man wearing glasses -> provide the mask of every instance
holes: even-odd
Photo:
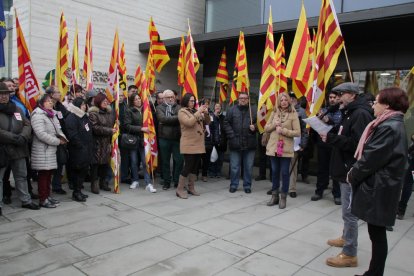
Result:
[[[229,192],[233,193],[238,189],[241,165],[243,163],[243,186],[245,193],[251,193],[252,173],[255,153],[257,145],[256,138],[256,121],[257,107],[249,107],[249,94],[240,91],[238,99],[238,104],[233,106],[227,113],[224,122],[224,127],[228,140],[230,152],[230,180],[231,180]]]

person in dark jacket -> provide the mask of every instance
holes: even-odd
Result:
[[[210,165],[210,159],[214,144],[213,137],[212,129],[213,125],[212,126],[213,120],[213,111],[209,108],[210,104],[210,99],[204,99],[200,100],[201,105],[203,102],[208,108],[207,113],[208,111],[208,115],[210,118],[210,122],[209,124],[204,126],[205,130],[204,140],[205,144],[205,153],[201,155],[201,161],[202,167],[201,165],[202,173],[202,180],[203,182],[207,182],[208,169]]]
[[[174,92],[171,90],[165,90],[163,94],[164,102],[160,105],[158,105],[156,111],[158,123],[158,130],[157,134],[159,138],[159,147],[161,154],[161,162],[163,179],[164,181],[163,186],[163,190],[169,190],[171,183],[171,178],[174,186],[178,185],[179,176],[183,168],[184,159],[180,151],[180,136],[181,138],[180,124],[178,118],[178,112],[181,106],[177,104]],[[170,162],[171,156],[172,156],[174,164],[172,176],[171,177]]]
[[[361,219],[367,222],[369,236],[372,243],[372,255],[368,271],[362,275],[367,276],[383,276],[388,249],[386,233],[386,226],[393,226],[395,222],[398,203],[400,197],[403,177],[407,166],[407,142],[403,118],[409,106],[406,92],[396,87],[381,90],[376,97],[373,107],[376,119],[369,124],[362,135],[355,153],[356,162],[348,173],[347,180],[352,186],[353,191],[352,204],[352,213]]]
[[[89,165],[91,164],[93,152],[93,136],[90,122],[86,112],[87,107],[86,100],[82,98],[75,98],[71,104],[71,113],[67,116],[65,121],[67,136],[69,140],[68,146],[69,158],[68,167],[70,166],[73,173],[73,189],[72,200],[80,202],[84,202],[88,196],[82,193],[81,190],[84,181],[89,169]]]
[[[107,174],[110,169],[109,166],[111,151],[111,142],[112,136],[117,130],[114,126],[115,118],[105,94],[99,92],[94,98],[94,105],[89,110],[89,117],[94,138],[94,150],[91,169],[91,189],[93,193],[98,194],[99,192],[99,188],[105,191],[111,191],[111,190],[106,179]],[[98,175],[99,177],[99,183],[98,180]]]
[[[65,125],[65,120],[70,113],[65,106],[61,103],[62,95],[57,86],[49,86],[45,91],[45,93],[50,95],[53,102],[53,108],[59,121],[62,130],[67,138],[66,126]],[[61,179],[62,177],[63,168],[65,164],[58,163],[58,168],[54,171],[52,179],[52,191],[56,194],[66,194],[66,191],[62,187]],[[72,177],[69,176],[68,179]],[[67,171],[68,172],[71,170]]]
[[[331,257],[327,259],[326,263],[331,266],[338,267],[354,267],[358,265],[357,255],[358,233],[358,218],[352,214],[349,205],[350,205],[351,187],[346,181],[346,175],[355,162],[354,154],[360,138],[365,128],[373,119],[372,110],[364,95],[360,94],[359,85],[349,82],[345,82],[331,89],[340,95],[340,108],[343,112],[343,119],[339,129],[338,133],[320,134],[321,139],[332,146],[331,167],[331,177],[340,183],[342,208],[342,215],[344,223],[343,231],[343,235],[336,239],[327,240],[329,245],[339,247],[343,247],[342,252],[335,257]]]
[[[257,128],[256,130],[257,108],[255,107],[251,107],[251,113],[249,109],[249,95],[244,92],[240,92],[238,98],[238,104],[229,109],[224,120],[224,126],[228,141],[230,152],[230,180],[231,180],[229,192],[232,193],[236,192],[239,182],[241,163],[243,163],[244,168],[243,173],[243,186],[245,193],[251,193],[252,174],[255,152],[257,147],[256,136]]]
[[[210,163],[209,173],[211,177],[215,177],[220,178],[222,174],[222,169],[224,157],[224,153],[226,152],[227,148],[227,140],[224,128],[224,121],[225,117],[222,112],[222,107],[220,103],[216,103],[214,107],[213,119],[210,125],[210,130],[212,134],[213,144],[217,151],[218,157],[216,161]]]
[[[39,206],[33,203],[29,193],[26,179],[27,175],[26,163],[25,159],[29,154],[28,143],[31,137],[31,128],[30,123],[24,115],[23,111],[18,108],[14,103],[10,101],[10,92],[4,83],[0,83],[0,147],[2,147],[3,156],[0,157],[8,161],[14,176],[16,188],[20,199],[22,203],[22,207],[35,210],[39,209]],[[0,195],[3,195],[3,177],[7,167],[2,167],[0,170]],[[0,215],[2,215],[2,203],[0,200]]]
[[[414,174],[413,176],[414,168],[414,134],[412,134],[411,137],[411,144],[408,149],[408,170],[406,170],[404,179],[403,184],[402,192],[400,201],[399,202],[397,215],[397,219],[402,220],[404,219],[404,216],[406,211],[407,205],[412,193],[412,189],[414,182]]]

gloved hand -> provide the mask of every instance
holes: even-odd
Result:
[[[21,135],[16,135],[15,142],[16,145],[21,146],[25,145],[27,141],[26,138]]]

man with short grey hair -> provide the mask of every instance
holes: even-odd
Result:
[[[158,105],[156,111],[158,123],[158,130],[157,134],[159,138],[159,142],[161,157],[162,176],[164,181],[163,186],[163,190],[169,190],[171,183],[171,178],[172,178],[175,188],[178,183],[179,178],[183,165],[183,158],[180,152],[180,136],[181,138],[180,124],[178,120],[178,112],[181,106],[177,104],[174,92],[171,90],[165,90],[163,95],[164,102],[160,105]],[[171,156],[172,155],[174,163],[174,169],[171,177],[170,162]]]

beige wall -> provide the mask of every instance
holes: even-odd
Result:
[[[93,34],[92,33],[94,71],[107,72],[109,64],[115,28],[118,27],[120,39],[125,41],[127,70],[129,75],[134,75],[136,67],[139,63],[145,69],[147,56],[138,52],[138,43],[148,42],[148,27],[150,15],[152,16],[162,40],[187,34],[187,18],[190,18],[192,34],[202,33],[204,29],[205,0],[119,0],[115,1],[107,0],[14,0],[14,6],[17,10],[19,18],[32,59],[37,79],[41,82],[48,71],[55,68],[60,12],[64,11],[68,28],[70,55],[72,51],[76,19],[78,24],[79,40],[79,61],[81,68],[83,64],[84,46],[87,21],[91,17]],[[157,89],[173,88],[177,90],[176,64],[178,60],[172,59],[157,77],[159,81]],[[17,77],[17,54],[15,32],[13,32],[14,42],[12,75]],[[105,83],[99,83],[98,87],[102,87]]]

